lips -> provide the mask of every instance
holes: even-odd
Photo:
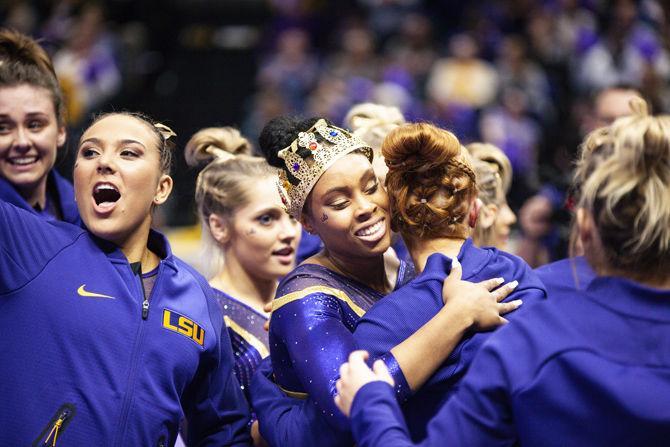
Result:
[[[370,225],[368,225],[358,230],[354,233],[358,238],[367,242],[377,242],[385,235],[386,231],[385,219],[383,218],[378,221]]]
[[[116,203],[121,197],[121,195],[116,186],[107,182],[96,183],[93,189],[93,197],[97,210],[101,212],[109,212],[115,207]]]
[[[287,246],[283,248],[272,252],[272,255],[277,257],[280,263],[286,265],[291,265],[294,261],[294,254],[295,250],[291,246]]]
[[[276,250],[271,253],[274,255],[283,256],[287,256],[291,255],[294,251],[294,249],[292,247],[288,246],[289,247],[285,247],[279,250]]]

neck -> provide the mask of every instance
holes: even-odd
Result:
[[[47,177],[45,176],[35,187],[31,187],[23,188],[17,187],[17,190],[24,200],[32,207],[39,206],[43,210],[46,206],[46,193]]]
[[[354,258],[341,256],[326,249],[324,249],[322,256],[322,263],[327,267],[343,275],[356,280],[383,294],[389,293],[393,290],[395,283],[387,272],[384,254],[371,258]]]
[[[440,253],[448,256],[453,259],[457,257],[465,240],[461,238],[441,238],[422,240],[406,238],[409,253],[415,265],[416,272],[422,272],[425,268],[426,263],[429,256],[435,253]]]
[[[150,219],[140,224],[140,228],[123,241],[117,244],[122,252],[130,263],[140,262],[142,271],[148,272],[156,268],[160,260],[156,254],[149,250],[147,246],[148,242],[148,236],[150,228]]]
[[[278,280],[261,278],[255,276],[243,268],[234,256],[225,256],[224,268],[209,281],[212,286],[221,290],[241,301],[260,312],[265,313],[263,309],[265,305],[273,300],[278,284]]]

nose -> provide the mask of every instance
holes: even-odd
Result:
[[[104,151],[97,159],[97,164],[96,171],[100,174],[111,174],[116,171],[115,164],[114,160],[112,155]]]
[[[357,221],[362,222],[368,220],[377,209],[377,205],[366,197],[362,195],[360,195],[356,202],[357,207],[354,215]]]
[[[504,210],[508,223],[510,226],[516,223],[517,222],[517,218],[515,214],[510,207],[506,203]]]
[[[30,141],[27,132],[23,127],[19,126],[16,129],[16,133],[14,143],[15,148],[23,152],[29,150],[30,146]]]
[[[279,239],[283,242],[289,243],[297,237],[300,226],[301,225],[287,215],[281,218],[280,223],[281,226],[279,235]]]

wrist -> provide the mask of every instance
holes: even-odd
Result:
[[[464,332],[471,328],[475,323],[475,319],[471,312],[466,307],[452,304],[448,302],[441,308],[441,313],[450,320],[450,326],[463,332]]]

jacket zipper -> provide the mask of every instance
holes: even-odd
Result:
[[[137,275],[140,281],[141,289],[143,298],[142,305],[142,319],[145,320],[148,318],[149,308],[149,298],[146,293],[142,276],[141,262],[137,262],[132,264],[131,263],[131,268],[134,274]]]
[[[134,350],[131,362],[129,378],[122,408],[119,427],[120,429],[117,433],[115,445],[120,445],[121,441],[125,435],[128,416],[135,387],[137,365],[144,333],[144,324],[141,323],[138,332],[136,346]],[[142,294],[142,321],[147,321],[149,310],[149,297],[147,297],[141,275],[141,264],[129,264],[133,274],[138,276],[140,284],[140,290]],[[151,295],[153,297],[156,290],[162,277],[162,273],[164,265],[161,261],[158,271],[156,281],[152,290]]]
[[[49,422],[45,428],[40,434],[37,440],[33,444],[33,446],[46,446],[55,447],[59,436],[65,429],[71,420],[75,413],[75,408],[73,404],[68,403],[63,405],[57,410],[55,415]],[[44,437],[46,432],[46,439]]]

